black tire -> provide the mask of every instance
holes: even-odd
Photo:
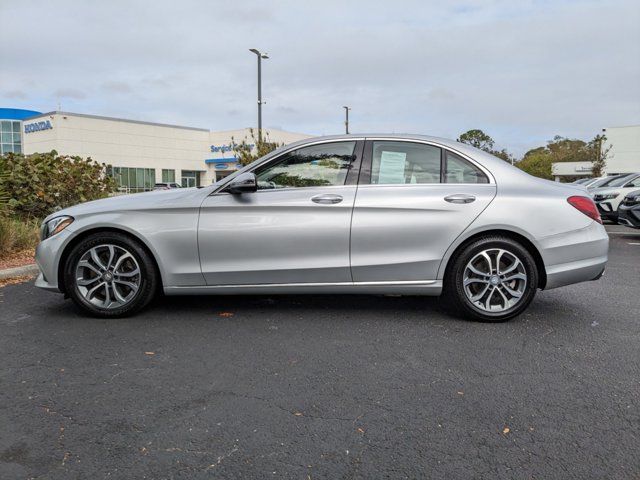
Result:
[[[520,314],[529,306],[537,291],[539,275],[534,258],[524,246],[511,238],[491,235],[477,239],[465,246],[452,258],[443,283],[443,296],[450,310],[465,318],[486,322],[503,322]],[[526,274],[526,280],[520,285],[517,280],[496,287],[502,289],[506,286],[521,285],[522,292],[515,304],[501,311],[488,311],[474,304],[468,296],[465,290],[464,281],[465,270],[470,261],[483,251],[498,249],[503,250],[516,257],[520,260]],[[499,300],[495,303],[500,303],[500,291],[496,295]],[[487,288],[494,288],[493,284],[487,283]],[[478,289],[483,288],[481,283]],[[491,308],[491,299],[488,304]]]
[[[88,236],[75,245],[67,258],[64,268],[64,283],[66,291],[76,305],[84,312],[94,317],[107,318],[118,318],[132,315],[147,306],[153,300],[159,285],[159,274],[155,262],[139,242],[124,234],[116,232],[100,232]],[[85,298],[78,283],[76,273],[79,263],[83,256],[96,247],[100,248],[105,245],[113,245],[119,253],[123,249],[132,256],[136,263],[140,273],[133,277],[133,282],[137,282],[138,286],[136,292],[126,287],[117,287],[120,289],[125,288],[130,294],[127,302],[118,306],[107,308],[95,304]],[[98,273],[93,274],[98,278]],[[112,293],[114,287],[110,287]],[[96,280],[97,283],[103,280]]]

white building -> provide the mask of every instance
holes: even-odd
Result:
[[[640,172],[640,125],[635,126],[609,127],[602,130],[607,139],[603,144],[603,151],[610,147],[606,162],[605,172],[609,175],[616,174]]]
[[[236,170],[239,166],[234,153],[233,144],[242,142],[253,143],[249,129],[244,129],[215,132],[204,129],[65,112],[53,111],[22,119],[22,151],[26,154],[55,150],[60,154],[90,157],[94,160],[111,166],[110,171],[123,191],[138,191],[152,188],[155,182],[176,182],[186,186],[208,185]],[[311,136],[274,129],[263,129],[263,133],[270,141],[285,144]]]

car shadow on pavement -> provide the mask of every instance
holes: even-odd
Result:
[[[482,324],[473,320],[462,318],[451,311],[440,297],[424,296],[346,295],[289,295],[169,296],[159,295],[146,309],[130,317],[105,320],[88,316],[75,307],[70,300],[62,300],[41,306],[47,318],[57,321],[63,318],[67,321],[81,320],[86,321],[127,323],[146,322],[179,322],[185,320],[196,321],[257,319],[274,320],[300,320],[312,318],[316,321],[329,320],[368,320],[398,322],[442,322]],[[539,291],[537,296],[526,312],[506,322],[513,325],[531,320],[548,324],[559,323],[569,316],[583,317],[589,313],[579,301],[573,302],[568,298],[559,299]]]
[[[336,315],[367,315],[371,314],[389,316],[405,315],[412,316],[451,316],[444,304],[438,297],[414,296],[352,295],[241,295],[217,296],[160,296],[151,307],[152,311],[180,314],[191,313],[195,315],[202,314],[216,314],[224,317],[227,313],[229,317],[239,313],[299,314]]]

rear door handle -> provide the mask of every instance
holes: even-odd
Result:
[[[470,203],[474,201],[475,201],[476,197],[472,195],[464,194],[455,194],[444,197],[444,200],[450,203],[463,204]]]
[[[310,198],[314,203],[323,204],[337,204],[343,201],[343,197],[339,195],[333,194],[320,194]]]

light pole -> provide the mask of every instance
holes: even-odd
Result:
[[[267,53],[263,53],[256,49],[252,48],[249,51],[257,55],[258,87],[257,86],[258,94],[258,142],[261,143],[262,139],[262,107],[261,84],[261,59],[269,59]]]
[[[349,110],[351,110],[351,108],[347,106],[343,106],[343,107],[345,110],[345,133],[348,134],[349,134]]]

